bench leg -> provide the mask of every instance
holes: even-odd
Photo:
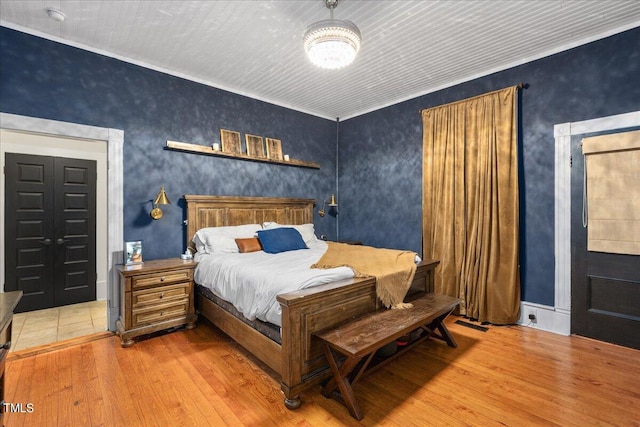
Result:
[[[428,327],[432,332],[437,329],[440,333],[440,337],[434,334],[433,336],[443,340],[447,343],[448,346],[455,348],[457,348],[457,344],[455,340],[451,334],[448,330],[443,322],[449,315],[454,310],[441,316],[434,320]]]
[[[437,327],[442,337],[445,341],[450,347],[457,348],[457,344],[455,340],[444,324],[445,323],[438,323]]]
[[[348,380],[350,373],[359,363],[362,357],[347,357],[339,368],[333,353],[327,344],[323,344],[323,348],[331,369],[333,376],[323,388],[321,393],[326,397],[330,397],[337,387],[340,391],[344,403],[352,417],[358,420],[363,419],[363,413],[355,399],[352,387]]]

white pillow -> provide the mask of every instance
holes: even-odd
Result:
[[[198,230],[192,239],[197,249],[199,244],[204,245],[204,253],[238,253],[239,249],[235,241],[236,238],[246,238],[255,237],[257,232],[262,227],[258,224],[247,224],[245,225],[233,226],[213,227],[205,228]]]
[[[197,233],[193,236],[192,242],[193,242],[196,249],[196,252],[201,253],[206,253],[206,248],[204,242],[202,242]]]
[[[296,229],[301,235],[305,244],[313,243],[318,240],[315,234],[314,225],[311,223],[299,225],[291,225],[279,224],[275,222],[263,222],[263,229],[267,230],[270,229],[287,227]]]

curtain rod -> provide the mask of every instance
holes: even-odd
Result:
[[[499,89],[494,91],[488,92],[484,94],[476,95],[476,96],[460,100],[449,103],[447,104],[454,104],[460,102],[466,101],[479,97],[484,96],[491,93],[500,91],[505,89],[507,88],[502,88],[504,89]],[[524,89],[528,88],[529,84],[521,82],[516,85],[516,89]],[[425,108],[418,111],[420,114],[425,110],[438,107],[439,106],[435,106],[433,107]],[[443,105],[448,105],[446,104],[440,104]]]

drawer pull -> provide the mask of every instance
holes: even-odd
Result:
[[[165,281],[166,277],[164,276],[163,275],[160,279],[161,281]]]
[[[162,292],[159,297],[161,300],[164,296],[164,292]]]
[[[9,350],[11,346],[11,341],[7,341],[7,342],[3,344],[1,348],[4,349]]]

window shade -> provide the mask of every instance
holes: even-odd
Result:
[[[587,251],[640,255],[640,131],[634,131],[586,138],[582,142],[582,150],[585,157],[587,213]]]

